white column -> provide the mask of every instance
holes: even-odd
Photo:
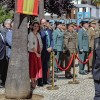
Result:
[[[81,0],[78,0],[78,4],[81,4]],[[82,8],[79,8],[79,12],[82,12]]]

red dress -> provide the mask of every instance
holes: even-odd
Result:
[[[42,66],[41,57],[37,57],[36,55],[37,54],[33,52],[29,52],[29,68],[30,78],[34,78],[37,79],[42,78]],[[37,39],[37,44],[38,42],[37,47],[37,52],[40,52],[40,47],[38,37]]]

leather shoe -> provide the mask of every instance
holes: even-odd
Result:
[[[66,76],[65,77],[65,78],[70,79],[74,78],[73,77],[72,75],[68,75]]]
[[[43,87],[43,83],[39,83],[38,86]]]
[[[87,75],[88,73],[84,71],[85,72],[79,72],[79,74],[83,75]]]

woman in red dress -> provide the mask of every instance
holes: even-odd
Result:
[[[38,22],[34,22],[32,25],[32,32],[29,33],[28,38],[28,44],[29,58],[29,71],[32,84],[32,87],[35,88],[37,80],[37,79],[41,79],[42,77],[42,66],[41,57],[42,43],[41,38],[39,33],[38,33],[40,26]]]

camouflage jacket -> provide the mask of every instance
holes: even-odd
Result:
[[[76,32],[72,32],[72,33],[68,31],[66,31],[64,35],[64,51],[67,51],[68,50],[72,53],[77,50],[77,39],[78,41],[77,36]]]

